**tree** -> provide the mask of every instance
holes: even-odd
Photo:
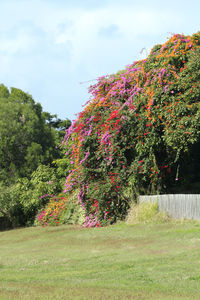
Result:
[[[0,167],[1,171],[0,176],[0,180],[9,180],[24,176],[29,176],[37,168],[39,164],[51,164],[52,160],[60,156],[60,152],[58,148],[56,148],[59,137],[59,130],[57,130],[49,120],[57,116],[52,116],[48,113],[42,112],[42,108],[40,104],[35,102],[30,95],[16,88],[11,88],[11,93],[3,84],[0,87]],[[60,119],[56,127],[59,129],[59,125],[63,122]],[[71,121],[67,120],[65,121],[69,123]]]
[[[37,103],[33,100],[32,96],[19,89],[13,88],[9,91],[2,83],[0,86],[0,216],[3,216],[14,226],[24,225],[33,222],[35,215],[44,203],[44,200],[39,201],[39,197],[48,192],[54,193],[58,192],[62,189],[59,181],[62,181],[62,175],[57,173],[57,168],[54,161],[62,158],[63,154],[59,146],[64,136],[64,128],[70,125],[70,121],[57,119],[57,116],[43,111],[41,104]],[[48,186],[45,182],[53,180],[54,184]],[[39,175],[38,184],[34,181]]]

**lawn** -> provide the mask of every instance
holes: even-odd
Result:
[[[200,225],[196,223],[190,223],[149,224],[127,225],[123,223],[104,228],[92,228],[88,229],[72,226],[48,227],[36,227],[0,232],[0,299],[85,299],[151,299],[155,300],[164,299],[200,299]]]

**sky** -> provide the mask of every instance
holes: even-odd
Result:
[[[200,0],[170,0],[166,1],[156,0],[52,0],[0,0],[0,82],[9,87],[16,87],[32,95],[33,99],[42,104],[43,110],[57,115],[61,119],[76,119],[76,114],[83,110],[83,106],[90,97],[88,90],[89,84],[95,84],[97,78],[104,75],[116,73],[135,61],[146,57],[154,45],[163,43],[175,33],[190,35],[200,30]]]

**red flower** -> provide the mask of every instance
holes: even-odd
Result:
[[[118,124],[120,121],[121,120],[117,120],[114,125],[115,129],[116,128]]]
[[[75,130],[75,132],[77,132],[81,130],[84,126],[84,124],[80,123]]]
[[[114,119],[118,117],[119,117],[119,112],[117,110],[113,111],[110,115],[110,117],[106,120],[108,121],[112,119]]]

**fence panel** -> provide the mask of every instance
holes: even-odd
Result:
[[[182,218],[198,220],[200,219],[200,194],[169,194],[167,195],[149,195],[139,196],[139,202],[153,202],[158,201],[159,211],[163,212],[167,212],[171,217],[180,219]]]

